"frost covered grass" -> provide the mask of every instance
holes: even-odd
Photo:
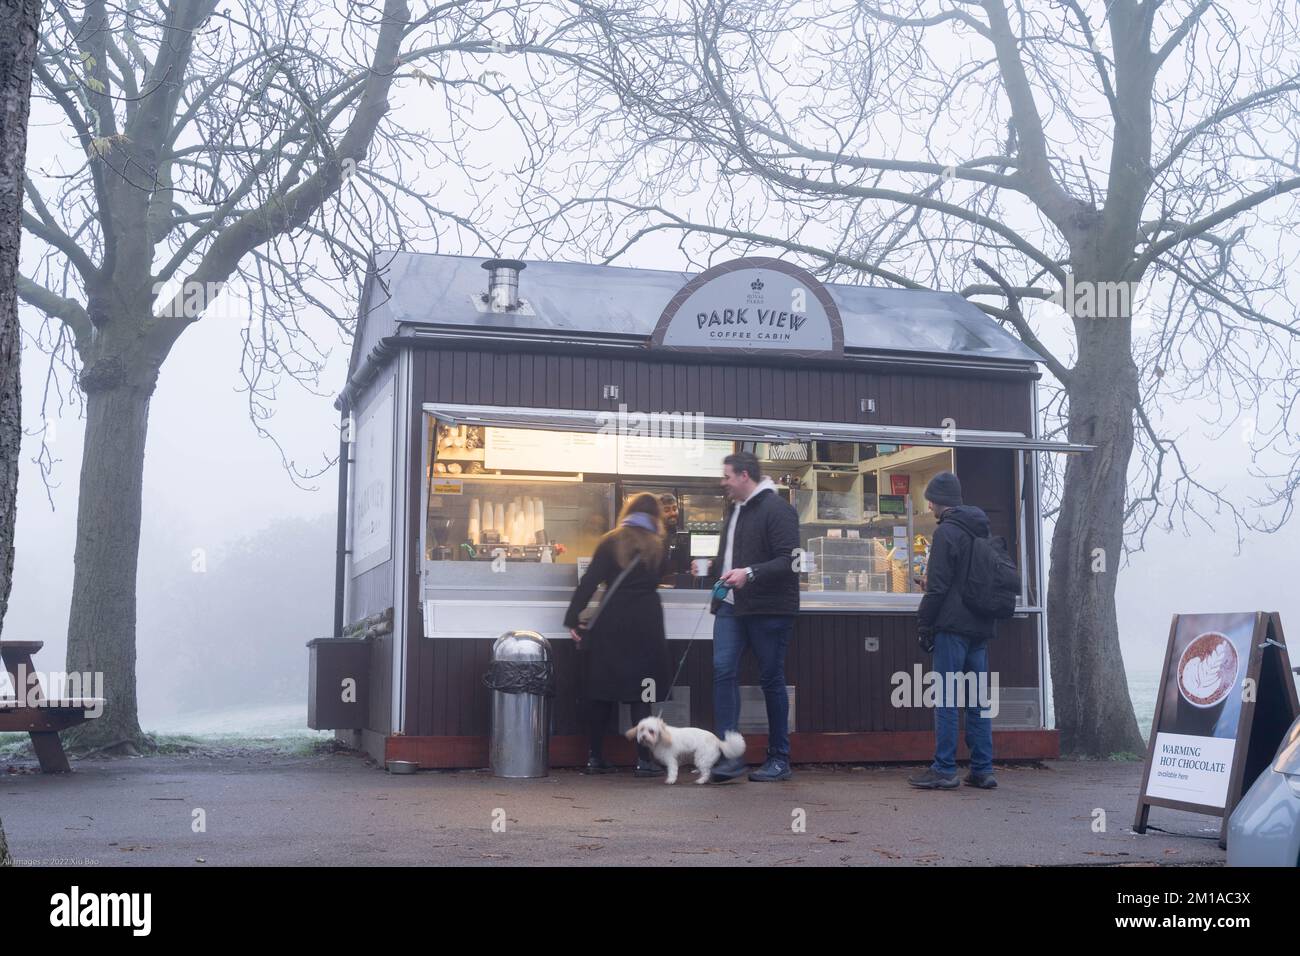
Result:
[[[297,757],[334,752],[338,747],[330,733],[308,731],[298,734],[274,736],[257,736],[226,734],[150,734],[158,749],[142,755],[180,755],[209,756],[261,754]],[[27,734],[0,734],[0,760],[35,759]]]
[[[325,732],[306,731],[300,734],[273,736],[256,736],[225,734],[186,735],[182,734],[151,734],[157,746],[155,753],[160,755],[177,754],[209,755],[224,752],[255,752],[293,756],[308,756],[319,753],[332,751],[335,747],[332,734]]]
[[[194,712],[145,722],[145,729],[156,741],[159,753],[198,753],[237,750],[304,756],[333,749],[331,731],[312,731],[306,727],[306,707],[300,704],[286,704],[222,711]]]
[[[306,725],[306,714],[304,705],[276,705],[218,712],[198,712],[142,721],[144,731],[158,745],[152,754],[213,756],[250,752],[288,756],[306,756],[336,750],[331,731],[311,731]],[[0,737],[0,759],[34,759],[28,735],[24,733],[2,733]]]

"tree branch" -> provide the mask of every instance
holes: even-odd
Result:
[[[1280,195],[1300,189],[1300,177],[1294,177],[1279,182],[1265,189],[1249,194],[1213,213],[1176,230],[1166,238],[1148,246],[1137,259],[1134,266],[1130,268],[1129,273],[1139,275],[1160,255],[1176,245],[1200,235],[1246,211]]]
[[[76,340],[89,340],[92,333],[92,327],[87,313],[80,303],[59,295],[40,285],[24,275],[17,274],[16,283],[18,296],[44,313],[60,320],[70,328]]]
[[[975,256],[972,261],[983,271],[991,277],[1001,290],[1008,303],[1006,314],[1024,343],[1040,355],[1054,375],[1062,385],[1068,388],[1071,382],[1071,372],[1041,341],[1025,319],[1019,305],[1020,297],[1003,276],[995,269],[981,258]]]

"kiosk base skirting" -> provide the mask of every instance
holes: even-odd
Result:
[[[796,763],[856,763],[919,762],[934,758],[934,735],[930,731],[907,732],[795,733],[791,735],[792,760]],[[384,739],[382,759],[412,761],[422,769],[483,769],[489,765],[489,738],[485,736],[389,736]],[[1060,756],[1059,732],[1055,730],[994,731],[994,753],[996,762],[1026,760],[1056,759]],[[581,735],[554,736],[550,743],[550,767],[584,767],[587,757],[587,739]],[[630,765],[635,761],[635,747],[619,735],[606,738],[605,756],[614,763]],[[746,761],[761,764],[766,750],[767,735],[746,735]],[[959,745],[959,760],[969,757],[964,742]]]

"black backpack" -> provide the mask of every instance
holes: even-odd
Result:
[[[1007,619],[1013,617],[1021,588],[1020,574],[1008,552],[1005,539],[1001,537],[978,537],[962,526],[972,540],[967,565],[967,570],[960,592],[962,602],[973,614],[994,619]]]

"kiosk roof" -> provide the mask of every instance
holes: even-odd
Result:
[[[423,253],[376,251],[363,300],[364,310],[355,340],[353,368],[357,362],[356,348],[368,350],[382,338],[399,333],[400,328],[498,329],[525,333],[643,337],[648,339],[668,301],[694,276],[690,273],[577,263],[527,260],[519,281],[519,295],[525,307],[514,313],[491,312],[477,303],[488,287],[483,258]],[[860,285],[826,284],[843,318],[844,348],[864,352],[907,353],[1020,363],[1042,362],[1042,358],[969,301],[954,293]]]

